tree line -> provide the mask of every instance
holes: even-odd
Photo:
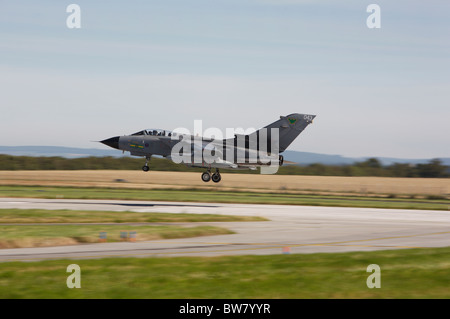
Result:
[[[442,177],[446,178],[450,177],[450,167],[443,165],[439,159],[433,159],[424,164],[414,164],[396,163],[384,166],[377,158],[371,158],[361,162],[356,162],[350,165],[326,165],[317,163],[304,166],[294,165],[285,165],[280,167],[277,174],[284,175],[348,176],[369,176],[392,177],[427,177],[431,178]],[[10,155],[0,155],[0,170],[134,170],[139,169],[143,166],[144,162],[143,158],[120,157],[90,157],[80,158],[46,157],[14,156]],[[161,171],[203,171],[204,169],[197,168],[197,169],[190,168],[182,164],[176,164],[169,160],[158,158],[152,158],[150,165],[150,170]],[[247,173],[251,174],[259,173],[259,170],[255,171],[245,170],[221,170],[221,172],[238,173]]]

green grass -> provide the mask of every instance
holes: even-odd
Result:
[[[170,213],[142,213],[126,211],[113,212],[107,211],[89,211],[67,210],[24,209],[0,209],[0,225],[6,223],[154,223],[187,222],[224,222],[247,221],[263,221],[268,219],[255,216],[243,216],[204,214]]]
[[[259,217],[204,214],[187,214],[116,212],[57,210],[27,209],[0,209],[0,248],[11,248],[62,245],[99,242],[99,232],[106,232],[108,242],[120,241],[120,231],[137,231],[137,240],[145,240],[193,237],[224,234],[231,234],[229,230],[219,227],[191,224],[191,223],[206,222],[261,221],[267,220]],[[183,223],[190,223],[189,225],[169,225],[174,222]],[[166,223],[166,225],[152,225],[152,223]],[[133,223],[143,223],[145,224],[129,225]]]
[[[47,198],[88,199],[144,200],[167,201],[209,202],[232,203],[280,204],[295,205],[326,206],[345,207],[366,207],[377,208],[412,209],[448,210],[450,206],[450,200],[446,199],[423,199],[401,198],[387,198],[352,196],[318,195],[291,194],[285,193],[263,193],[228,191],[194,190],[185,190],[163,189],[153,190],[105,188],[48,187],[40,186],[0,186],[0,197],[24,197]]]
[[[100,232],[107,232],[107,242],[115,242],[120,241],[120,235],[121,231],[128,232],[133,231],[137,232],[137,240],[150,240],[180,238],[225,234],[231,234],[233,232],[224,228],[212,226],[201,226],[187,227],[171,225],[167,226],[146,226],[141,225],[137,226],[111,225],[81,225],[52,225],[4,226],[0,226],[0,248],[16,248],[29,247],[48,246],[98,242],[99,238]]]
[[[136,258],[118,258],[91,260],[60,260],[36,262],[6,262],[0,264],[0,298],[256,298],[450,298],[450,247],[445,248],[436,248],[324,254],[216,257]],[[66,272],[67,265],[77,263],[81,269],[81,289],[69,289],[66,285],[66,279],[70,274]],[[381,288],[370,289],[365,285],[369,274],[366,270],[369,264],[378,264],[381,269]]]

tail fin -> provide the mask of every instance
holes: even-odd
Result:
[[[287,148],[309,124],[311,124],[316,115],[300,114],[294,113],[287,116],[280,116],[280,119],[248,135],[241,135],[235,134],[234,143],[234,147],[239,146],[238,137],[243,139],[246,143],[241,145],[247,149],[251,148],[251,142],[253,140],[255,149],[259,151],[261,146],[268,154],[276,151],[271,149],[273,145],[278,149],[278,154],[284,152]],[[272,137],[272,129],[278,129],[278,140],[276,137]]]
[[[295,113],[285,116],[280,116],[280,119],[266,126],[267,129],[275,128],[279,128],[279,153],[284,152],[287,148],[298,136],[309,124],[311,124],[316,115],[302,114]]]

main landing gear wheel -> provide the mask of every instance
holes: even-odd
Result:
[[[211,180],[211,176],[210,172],[204,172],[203,174],[202,172],[201,178],[203,182],[209,182]]]
[[[212,177],[212,181],[216,183],[220,182],[221,180],[221,176],[219,172],[217,172],[213,174]]]
[[[209,170],[201,174],[202,181],[207,182],[208,182],[212,179],[213,182],[217,183],[221,181],[221,176],[218,170],[213,174],[211,174],[210,170]]]

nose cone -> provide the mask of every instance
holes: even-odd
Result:
[[[110,147],[117,149],[119,149],[119,136],[115,136],[117,137],[114,137],[100,141],[102,143]]]

